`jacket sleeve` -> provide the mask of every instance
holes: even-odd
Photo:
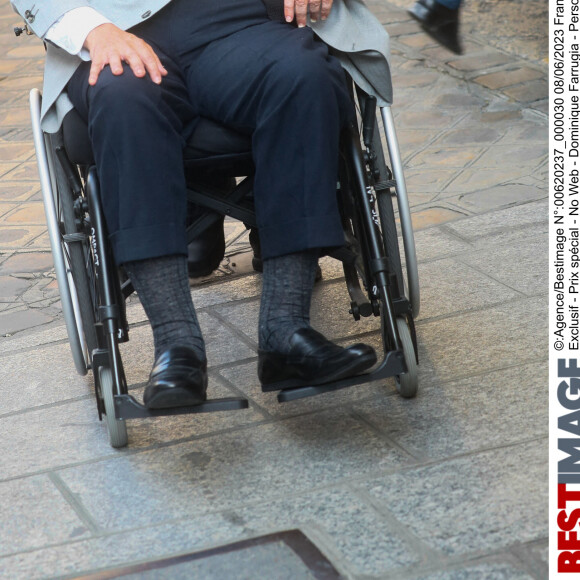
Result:
[[[10,0],[14,10],[23,17],[29,28],[39,37],[43,38],[50,27],[62,17],[67,12],[76,8],[90,6],[90,0]]]

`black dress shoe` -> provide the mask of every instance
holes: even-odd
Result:
[[[225,255],[224,216],[221,216],[215,223],[210,226],[199,236],[188,244],[188,273],[190,278],[196,278],[210,275],[214,271],[218,268]]]
[[[304,328],[296,331],[291,337],[289,354],[284,354],[259,350],[258,363],[258,376],[262,386],[262,390],[266,392],[311,385],[317,385],[331,382],[344,378],[356,375],[373,366],[377,360],[376,354],[373,348],[361,343],[345,348],[339,346],[326,339],[323,335],[311,328]]]
[[[207,360],[200,361],[194,350],[190,348],[178,346],[172,347],[161,353],[157,359],[151,372],[148,384],[145,390],[143,399],[146,407],[153,409],[195,405],[205,402],[208,378],[207,373]]]
[[[454,10],[440,4],[435,0],[418,0],[412,7],[408,9],[408,13],[421,24],[421,27],[433,38],[442,45],[457,54],[462,54],[462,49],[459,39],[459,9]]]

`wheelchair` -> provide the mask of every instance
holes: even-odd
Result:
[[[45,134],[40,127],[41,93],[37,88],[30,91],[30,109],[35,147],[48,230],[67,333],[76,370],[81,376],[93,371],[98,417],[106,422],[111,446],[118,448],[128,445],[126,421],[130,419],[193,413],[247,409],[248,401],[240,397],[210,400],[196,406],[149,410],[130,395],[118,346],[129,339],[125,302],[133,291],[131,283],[113,261],[102,210],[98,177],[92,156],[87,127],[74,109],[68,113],[58,134]],[[379,108],[392,168],[386,164],[378,121],[376,99],[366,94],[350,80],[351,95],[358,112],[357,121],[344,130],[341,139],[337,195],[344,232],[344,246],[331,252],[331,256],[341,261],[350,300],[345,306],[356,321],[363,317],[380,317],[383,359],[367,373],[322,385],[300,387],[279,392],[277,396],[281,403],[395,376],[398,393],[407,398],[415,396],[418,388],[417,343],[414,321],[420,306],[417,266],[409,206],[391,107]],[[249,138],[207,119],[202,119],[184,152],[189,202],[202,209],[188,227],[188,241],[194,239],[223,216],[230,216],[251,227],[257,227],[252,201],[253,165]],[[406,271],[404,278],[393,199],[397,202]]]

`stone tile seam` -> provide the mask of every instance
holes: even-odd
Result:
[[[508,552],[496,550],[484,554],[467,553],[463,555],[455,557],[451,557],[442,564],[431,566],[429,564],[419,567],[411,566],[394,570],[389,570],[388,580],[417,580],[425,578],[428,575],[441,573],[446,575],[450,572],[455,571],[460,572],[468,566],[487,564],[498,564],[507,563],[523,572],[527,572],[509,551]],[[385,580],[385,576],[376,576],[360,575],[355,580]],[[544,578],[537,580],[547,580]]]
[[[528,294],[511,285],[504,281],[485,271],[477,265],[475,265],[465,260],[465,256],[456,256],[453,260],[457,263],[462,265],[478,273],[482,276],[494,282],[499,285],[516,293],[521,298],[526,298],[538,295],[537,293]],[[473,254],[477,253],[477,250],[471,253]]]
[[[546,580],[548,573],[548,565],[539,558],[533,550],[533,547],[525,547],[531,544],[539,544],[538,539],[524,544],[516,544],[509,547],[509,551],[520,565],[523,568],[536,580]],[[549,540],[546,537],[546,542]]]
[[[390,436],[372,421],[371,421],[363,414],[353,409],[347,414],[358,422],[363,424],[390,447],[400,452],[405,457],[409,458],[411,464],[421,464],[429,462],[430,460],[429,456],[422,453],[417,450],[410,450],[401,444]],[[356,405],[360,404],[357,400]]]
[[[548,297],[549,293],[548,288],[547,290],[533,295],[518,295],[511,299],[498,302],[492,305],[484,305],[475,307],[471,309],[466,309],[449,313],[444,315],[434,316],[427,318],[423,318],[420,316],[415,321],[415,326],[419,328],[424,325],[442,321],[443,320],[449,320],[471,314],[485,312],[483,311],[497,309],[499,306],[510,305],[520,302],[527,302],[542,297]]]
[[[48,478],[56,489],[82,522],[88,529],[92,536],[101,534],[103,530],[92,517],[77,494],[73,493],[70,489],[57,473],[51,471],[48,474]]]
[[[429,147],[436,144],[436,141],[450,131],[454,129],[472,114],[468,112],[458,116],[456,120],[451,122],[448,126],[435,132],[432,138],[426,140],[411,153],[407,156],[401,153],[403,168],[404,170],[409,169],[414,169],[408,167],[409,163],[419,155],[427,151]],[[393,114],[397,107],[396,102],[392,106]],[[463,171],[466,167],[459,167],[456,171]],[[455,149],[462,150],[462,147],[457,146]],[[414,168],[417,169],[421,169],[421,166]],[[388,151],[386,155],[388,158]]]
[[[248,399],[250,407],[262,415],[266,420],[274,422],[277,418],[277,417],[273,415],[265,408],[257,402],[251,397],[233,384],[230,380],[223,376],[219,371],[215,371],[214,377],[225,387],[237,394],[235,395],[244,397]],[[226,368],[233,368],[229,364]]]
[[[533,110],[543,118],[547,118],[547,115],[533,109],[531,105],[542,101],[548,96],[532,101],[522,101],[504,94],[501,89],[491,89],[475,81],[474,77],[466,75],[464,71],[455,69],[444,62],[436,62],[418,50],[395,40],[391,45],[401,51],[401,56],[409,60],[415,60],[422,61],[425,69],[434,71],[445,74],[456,80],[464,82],[479,92],[490,94],[507,102],[517,103],[524,109],[529,109]],[[485,70],[485,74],[489,74],[495,72],[494,66],[480,70]],[[531,63],[524,60],[526,66]],[[513,85],[505,88],[509,89],[517,85]],[[470,71],[470,73],[478,73],[479,71]],[[520,85],[524,85],[532,81],[528,81]],[[413,53],[418,55],[417,57]]]
[[[385,507],[378,499],[373,497],[365,488],[348,485],[347,488],[357,497],[383,521],[388,524],[389,528],[396,530],[398,535],[403,539],[404,543],[414,551],[419,557],[419,561],[423,564],[434,561],[442,565],[446,559],[442,553],[431,547],[412,532],[408,526],[394,515],[392,511]]]
[[[530,294],[518,289],[513,285],[499,279],[490,273],[486,272],[477,265],[472,264],[467,261],[466,262],[464,257],[459,257],[459,256],[455,258],[455,261],[477,272],[481,275],[486,277],[499,285],[512,291],[517,293],[520,297],[525,298],[534,296],[538,296],[544,294],[532,293]],[[547,281],[546,282],[546,286],[548,286]]]
[[[243,332],[231,323],[220,313],[211,306],[206,309],[206,314],[215,319],[224,326],[227,330],[241,341],[252,350],[257,353],[258,348],[258,344]]]
[[[366,484],[370,480],[417,468],[421,469],[465,457],[473,456],[487,452],[528,443],[538,440],[547,440],[548,436],[515,442],[508,445],[491,447],[486,449],[453,456],[422,465],[411,466],[401,469],[379,470],[357,477],[347,478],[336,484],[315,486],[307,490],[310,494],[318,492],[338,491],[346,489],[352,493],[361,491],[357,486]],[[163,526],[182,523],[191,520],[191,515],[175,518],[170,518],[154,524],[112,530],[98,527],[98,532],[90,538],[80,538],[76,540],[58,543],[48,546],[53,547],[77,543],[98,537],[111,537],[137,531],[157,528]],[[204,516],[215,515],[222,515],[235,509],[231,507],[225,509],[213,509],[205,510],[199,514]],[[240,503],[237,509],[250,509],[264,504],[264,499]],[[304,498],[304,489],[295,493],[289,493],[284,497],[289,500]],[[33,552],[47,547],[43,546],[15,553],[24,553]],[[50,476],[60,478],[57,471],[53,470],[44,472]],[[466,555],[461,555],[458,559],[460,563],[464,561]],[[79,507],[84,511],[84,507],[80,503]],[[495,552],[491,552],[484,555],[486,557]],[[69,491],[74,501],[74,494]],[[273,498],[267,501],[278,501]],[[479,553],[476,558],[483,557]],[[91,521],[90,514],[87,514]],[[68,491],[68,486],[64,485]],[[363,494],[367,492],[363,489]],[[454,560],[453,556],[450,561]]]

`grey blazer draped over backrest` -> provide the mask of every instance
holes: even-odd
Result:
[[[323,22],[309,23],[316,34],[328,45],[357,83],[368,92],[376,95],[380,105],[388,105],[393,100],[389,66],[389,38],[383,27],[370,12],[361,0],[335,0],[329,18]],[[67,12],[75,8],[89,6],[101,13],[122,29],[126,30],[149,18],[172,0],[55,0],[10,0],[13,7],[25,20],[34,33],[42,39],[56,21]],[[64,115],[73,107],[65,93],[66,85],[80,63],[80,59],[53,45],[48,43],[43,87],[42,122],[43,129],[49,133],[57,131]],[[279,16],[282,0],[264,0],[272,17]]]

